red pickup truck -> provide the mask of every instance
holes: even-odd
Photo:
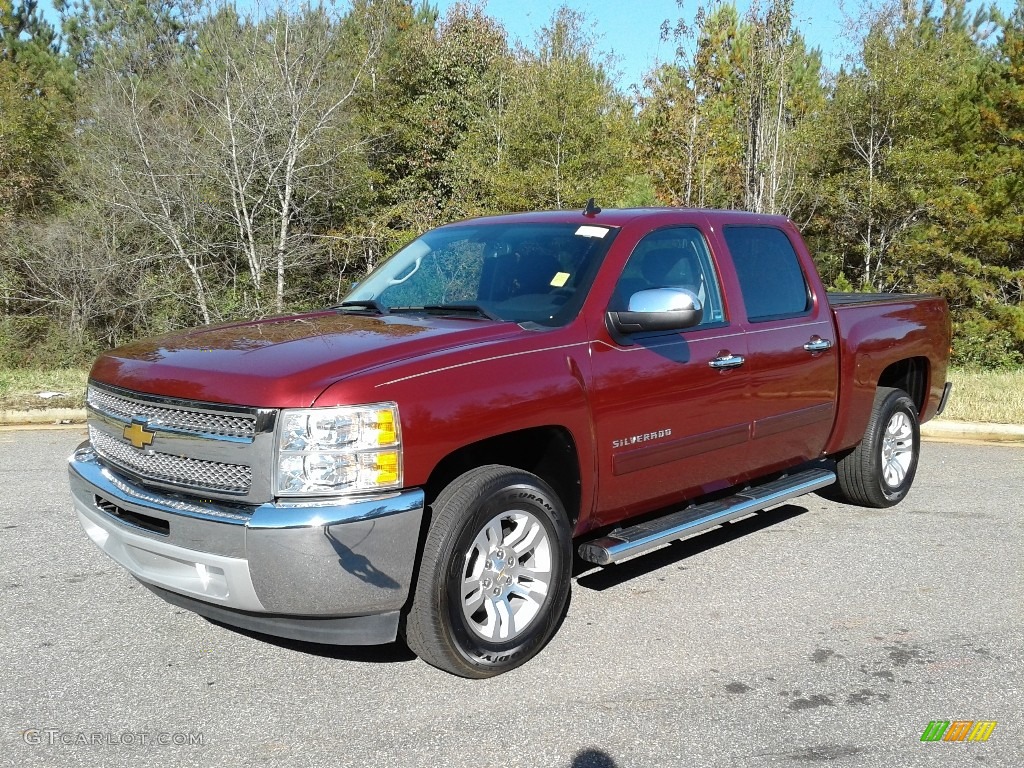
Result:
[[[427,662],[461,676],[486,677],[517,667],[539,651],[553,634],[566,608],[575,558],[605,566],[814,490],[862,506],[885,507],[898,503],[911,487],[919,455],[919,424],[941,412],[949,393],[946,372],[951,330],[945,301],[932,296],[827,294],[795,225],[784,218],[732,212],[666,209],[602,211],[591,204],[586,209],[473,219],[429,231],[379,266],[338,306],[314,313],[207,327],[128,344],[97,359],[87,391],[89,438],[70,458],[71,490],[80,521],[95,544],[163,598],[220,622],[263,633],[321,643],[372,644],[403,638]]]

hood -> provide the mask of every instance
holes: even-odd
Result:
[[[202,401],[262,407],[307,407],[332,383],[370,369],[448,349],[509,337],[521,332],[519,325],[470,319],[386,315],[378,316],[326,312],[199,328],[138,341],[103,354],[94,364],[90,379],[142,393]]]

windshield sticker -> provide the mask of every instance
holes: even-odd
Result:
[[[550,283],[550,286],[560,288],[564,286],[569,278],[571,274],[563,272],[557,272],[553,278]]]
[[[578,236],[597,238],[604,238],[609,230],[607,228],[585,225],[578,227],[575,233]]]

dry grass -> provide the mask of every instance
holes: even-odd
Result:
[[[73,408],[84,408],[84,394],[88,370],[73,368],[48,371],[32,369],[0,369],[0,411],[18,411]],[[62,396],[43,398],[38,393],[53,392],[62,393]]]
[[[1013,371],[971,371],[955,369],[949,372],[949,379],[953,384],[953,389],[947,408],[941,418],[950,420],[1007,424],[1024,424],[1024,369]]]
[[[948,376],[955,386],[943,418],[949,420],[1010,424],[1024,424],[1024,370],[991,372],[953,369]],[[82,408],[87,374],[86,369],[65,369],[50,371],[1,369],[0,374],[0,411],[39,411],[47,409]],[[66,396],[47,399],[38,397],[38,392],[62,392]]]

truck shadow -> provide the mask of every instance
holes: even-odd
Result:
[[[660,549],[620,564],[605,566],[596,566],[577,557],[574,562],[574,577],[578,586],[595,591],[603,591],[729,542],[799,516],[809,511],[804,507],[792,504],[785,504],[724,525],[688,539],[674,542]]]
[[[207,618],[207,620],[219,627],[254,640],[298,653],[332,659],[360,663],[379,664],[396,663],[416,661],[417,657],[401,640],[379,645],[355,646],[344,646],[293,640],[265,634],[229,625]]]
[[[577,753],[574,758],[570,768],[617,768],[617,764],[611,756],[606,752],[602,750],[594,748],[588,748]]]
[[[324,534],[333,549],[338,556],[338,565],[346,572],[367,583],[380,588],[392,591],[401,588],[399,582],[377,568],[367,557],[354,551],[338,538],[332,531],[332,526],[325,526]],[[376,523],[371,523],[371,532]],[[368,532],[363,538],[364,540],[369,536]],[[340,528],[343,526],[333,526]]]
[[[765,512],[761,512],[685,540],[672,543],[661,549],[618,565],[599,567],[575,557],[573,571],[574,580],[579,587],[600,592],[750,534],[758,532],[806,513],[807,508],[792,504],[785,504]],[[367,646],[340,646],[293,640],[264,634],[229,625],[207,618],[212,623],[229,631],[294,652],[338,660],[371,664],[404,663],[417,661],[415,654],[400,640],[387,644]],[[574,766],[615,766],[614,762],[601,762],[607,757],[604,753],[587,751],[578,755]],[[571,591],[566,607],[559,617],[558,626],[565,620],[572,597]]]

